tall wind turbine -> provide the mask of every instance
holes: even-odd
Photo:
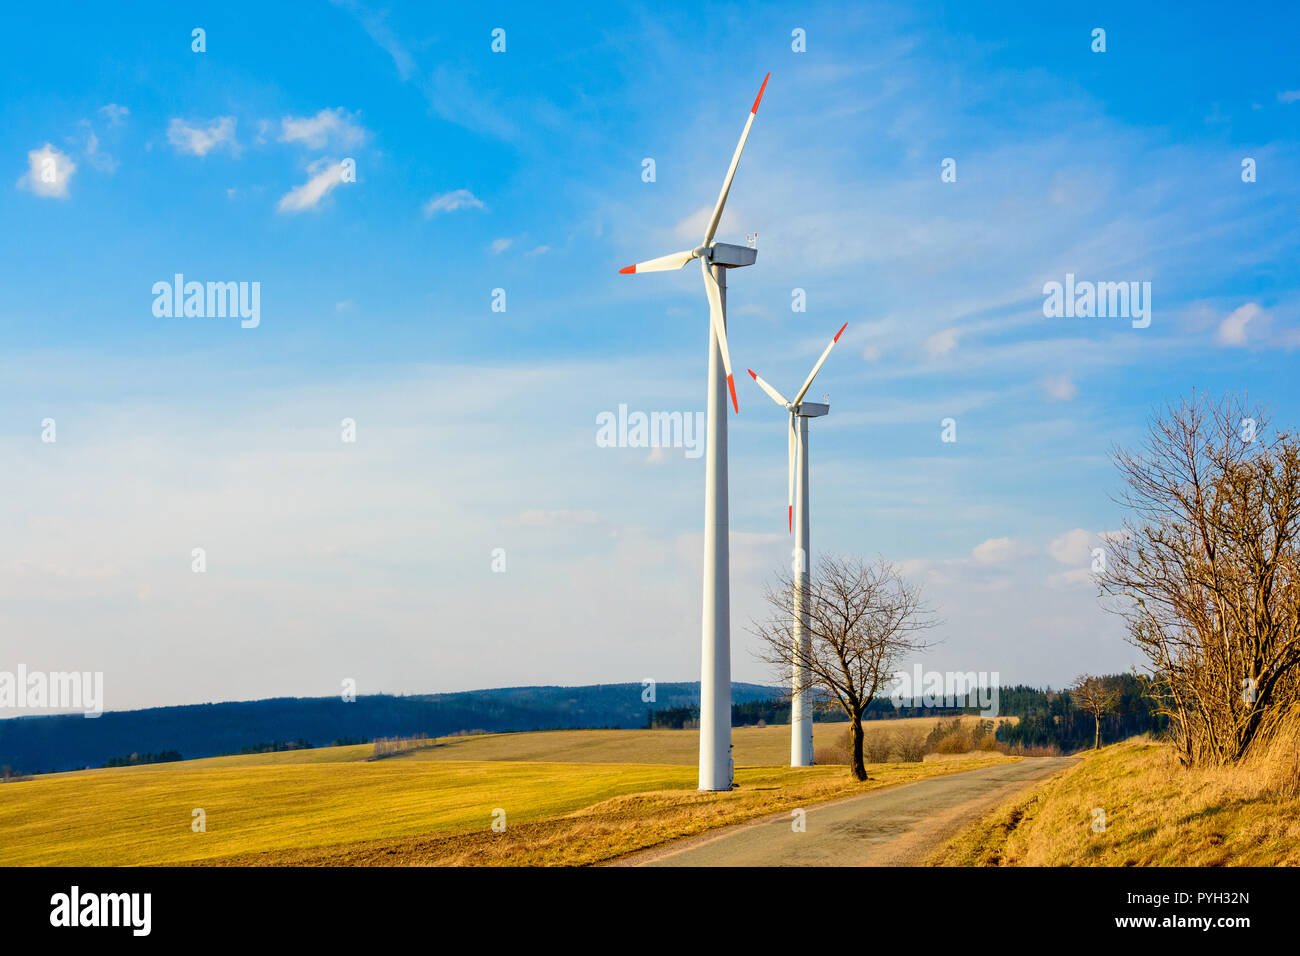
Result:
[[[798,578],[794,596],[793,638],[798,648],[792,665],[791,742],[791,767],[813,766],[813,738],[812,701],[803,661],[807,660],[811,651],[808,615],[803,599],[810,582],[808,420],[828,414],[829,404],[805,402],[804,398],[823,364],[846,327],[845,323],[823,352],[794,399],[790,401],[752,370],[748,372],[763,390],[789,413],[788,444],[788,520],[790,530],[796,534],[795,553]]]
[[[694,249],[667,255],[621,269],[623,274],[676,270],[699,258],[710,312],[706,442],[706,462],[699,774],[698,790],[728,790],[732,787],[729,592],[727,439],[726,406],[728,391],[737,413],[738,408],[726,336],[726,270],[754,264],[757,249],[713,241],[736,170],[770,74],[763,81],[746,121],[700,245]]]

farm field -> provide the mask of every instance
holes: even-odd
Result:
[[[446,738],[434,748],[371,761],[371,745],[229,757],[36,777],[0,786],[0,865],[138,865],[216,862],[249,864],[592,863],[723,825],[877,787],[1011,760],[995,753],[926,763],[873,765],[868,783],[853,782],[842,765],[793,770],[781,766],[786,749],[765,768],[747,763],[788,748],[788,726],[737,730],[737,789],[727,793],[697,793],[693,731],[573,731]],[[194,809],[204,810],[207,832],[191,831]],[[505,811],[506,833],[492,832],[493,812]],[[654,762],[630,762],[631,754]],[[844,725],[823,725],[834,733]]]
[[[698,738],[694,731],[666,730],[574,730],[543,733],[499,734],[441,738],[437,747],[411,752],[400,759],[425,760],[538,760],[573,762],[626,762],[635,755],[637,762],[697,766]],[[733,757],[736,767],[779,767],[789,761],[790,731],[788,724],[762,727],[741,727],[733,729]],[[865,736],[917,728],[928,732],[942,718],[918,717],[864,723]],[[814,749],[831,746],[847,731],[848,723],[814,723]],[[978,718],[966,717],[963,722],[973,722]]]

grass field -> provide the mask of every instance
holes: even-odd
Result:
[[[1169,745],[1142,739],[1115,744],[1085,757],[1078,765],[1003,805],[931,857],[932,864],[956,866],[1026,865],[1031,866],[1149,866],[1300,865],[1300,748],[1296,737],[1284,737],[1266,752],[1240,766],[1188,770],[1177,765]],[[1096,809],[1104,810],[1104,831],[1093,830]]]
[[[215,862],[258,864],[594,863],[713,827],[877,787],[1008,760],[996,754],[963,760],[874,766],[867,784],[853,782],[842,765],[791,770],[778,765],[788,754],[788,726],[737,730],[737,790],[704,795],[695,791],[697,734],[687,731],[578,731],[449,738],[436,748],[369,762],[370,745],[231,757],[43,776],[0,786],[0,865],[116,865]],[[746,766],[744,754],[779,754],[767,768]],[[205,811],[207,832],[192,832],[193,809]],[[506,833],[492,831],[493,810],[506,811]]]
[[[494,734],[439,739],[439,746],[405,755],[399,759],[434,760],[538,760],[568,762],[624,762],[634,755],[639,763],[660,763],[694,767],[698,764],[698,735],[692,731],[664,730],[580,730],[546,733]],[[736,767],[774,767],[789,763],[790,731],[788,724],[763,727],[742,727],[733,729],[733,757]],[[867,736],[912,728],[931,730],[940,718],[925,717],[866,722],[864,732]],[[848,723],[814,723],[814,748],[829,746],[848,730]]]

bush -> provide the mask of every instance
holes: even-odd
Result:
[[[927,735],[922,729],[914,727],[901,730],[894,735],[894,751],[902,762],[921,762],[926,752]]]
[[[864,760],[869,763],[884,763],[888,761],[895,746],[893,733],[882,729],[878,731],[865,733],[864,746]]]
[[[956,717],[951,719],[938,721],[926,739],[926,751],[931,753],[946,754],[961,754],[970,752],[974,748],[971,733],[963,724],[960,718]]]

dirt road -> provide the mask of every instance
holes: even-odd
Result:
[[[790,813],[754,821],[624,858],[614,865],[687,866],[802,866],[917,865],[942,843],[1009,796],[1075,763],[1075,758],[1026,758],[1016,763],[942,776],[807,808],[805,832],[794,832]]]

